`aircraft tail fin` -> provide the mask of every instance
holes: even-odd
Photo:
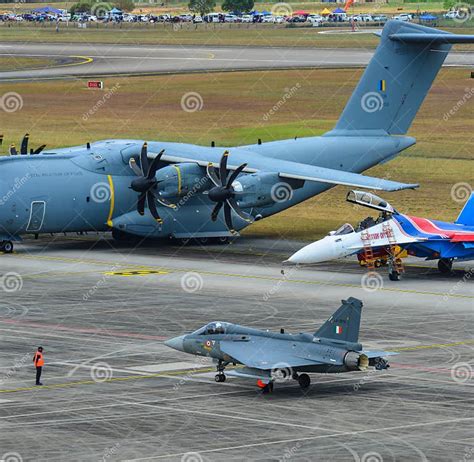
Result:
[[[355,343],[357,343],[359,335],[362,308],[363,304],[360,300],[351,297],[347,300],[342,300],[342,305],[321,327],[314,335],[318,337]]]
[[[472,192],[470,197],[464,206],[457,218],[455,223],[464,225],[473,226],[474,224],[474,192]]]
[[[381,35],[381,41],[335,127],[329,134],[348,135],[354,136],[360,131],[362,136],[376,131],[380,134],[401,135],[407,132],[423,101],[451,48],[453,43],[474,43],[474,35],[458,35],[420,25],[394,20],[386,23]]]

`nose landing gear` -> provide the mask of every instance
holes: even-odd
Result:
[[[229,362],[225,362],[221,360],[219,360],[216,369],[217,369],[217,373],[215,376],[215,382],[216,382],[220,383],[225,382],[226,378],[224,371],[225,371],[225,367],[229,364]]]
[[[10,241],[0,241],[0,251],[6,253],[12,253],[14,247],[12,242]]]

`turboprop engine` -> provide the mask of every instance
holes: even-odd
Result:
[[[195,163],[179,163],[164,167],[158,170],[156,174],[157,186],[159,192],[162,197],[169,198],[176,198],[200,192],[209,188],[210,182],[200,166]]]

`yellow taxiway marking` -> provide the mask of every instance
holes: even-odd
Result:
[[[457,346],[474,344],[474,340],[465,340],[467,341],[462,341],[443,344],[438,344],[424,345],[404,347],[394,348],[389,348],[389,351],[410,351],[422,349],[431,349],[440,348],[453,347]]]
[[[86,56],[68,56],[71,58],[82,59],[82,61],[73,63],[68,63],[61,65],[56,66],[52,66],[53,68],[62,67],[78,66],[80,65],[89,64],[93,62],[94,60],[93,58]]]
[[[201,269],[189,268],[175,268],[153,267],[153,265],[147,265],[153,270],[164,271],[178,273],[197,272],[202,275],[219,276],[246,279],[259,280],[275,282],[284,282],[300,284],[312,285],[354,288],[360,289],[361,285],[350,283],[342,283],[318,280],[291,279],[284,277],[261,276],[236,273],[205,271]],[[470,295],[439,292],[423,291],[412,289],[402,289],[394,287],[382,287],[377,291],[386,292],[405,293],[409,294],[437,296],[453,298],[470,299],[474,299],[474,296]],[[103,266],[113,266],[113,263],[87,259],[59,257],[22,255],[15,255],[21,258],[44,260],[48,260],[88,264]],[[135,269],[141,269],[148,268],[144,265],[140,265],[126,264],[127,267]]]
[[[146,379],[161,377],[176,376],[196,374],[211,372],[215,372],[215,368],[205,368],[198,371],[194,369],[184,370],[142,375],[135,375],[124,377],[112,377],[106,380],[102,381],[87,380],[46,385],[40,386],[22,387],[10,389],[0,390],[0,393],[10,393],[43,389],[47,389],[64,388],[79,385],[88,385],[99,384],[109,382],[115,382],[135,380]]]
[[[154,274],[169,274],[169,272],[168,271],[156,270],[149,270],[143,269],[145,270],[133,270],[115,271],[102,273],[105,275],[112,276],[122,276],[126,277],[135,276],[142,276]]]
[[[112,377],[102,382],[101,381],[87,380],[54,384],[41,386],[22,387],[10,389],[0,390],[0,393],[11,393],[44,389],[49,389],[66,388],[71,386],[100,384],[108,382],[120,382],[164,377],[177,376],[188,376],[201,374],[211,372],[215,372],[215,367],[210,368],[203,368],[198,370],[194,369],[189,369],[177,371],[172,371],[152,374],[134,375],[123,377]],[[467,340],[452,343],[424,345],[409,347],[391,348],[387,346],[387,351],[408,351],[422,349],[433,349],[474,344],[474,340]]]

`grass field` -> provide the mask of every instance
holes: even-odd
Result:
[[[40,68],[47,67],[54,64],[54,60],[52,60],[45,58],[23,57],[18,57],[0,56],[0,69],[3,71],[15,70],[28,69]]]
[[[5,138],[4,147],[13,142],[18,143],[24,133],[30,132],[32,146],[47,143],[49,147],[79,144],[106,138],[129,138],[178,141],[209,145],[213,139],[218,146],[254,143],[259,138],[265,141],[287,138],[318,135],[332,128],[361,74],[361,70],[297,70],[289,71],[245,72],[130,78],[110,78],[105,80],[106,90],[87,90],[85,81],[72,81],[2,84],[2,92],[14,91],[22,96],[23,108],[10,114],[1,113],[1,125]],[[420,190],[386,194],[387,198],[406,212],[446,219],[454,219],[462,205],[451,199],[450,192],[454,184],[461,182],[474,183],[474,157],[472,146],[474,140],[473,119],[474,82],[468,70],[447,68],[441,71],[409,134],[418,138],[418,143],[403,155],[385,165],[372,169],[369,174],[402,181],[422,183]],[[355,221],[368,212],[355,209],[344,202],[345,188],[338,187],[279,215],[255,224],[246,233],[311,239],[346,221]],[[197,92],[203,98],[202,110],[190,113],[181,109],[181,98],[188,92]],[[292,87],[299,83],[300,89],[267,120],[263,117],[283,96]],[[87,113],[94,107],[99,108],[91,115]],[[457,108],[452,115],[446,116],[452,108]]]
[[[177,25],[160,23],[156,24],[127,24],[117,25],[92,24],[86,29],[79,29],[74,23],[68,26],[61,24],[59,33],[56,33],[54,24],[35,25],[26,23],[10,24],[0,24],[0,41],[7,42],[53,42],[138,44],[199,45],[285,46],[296,46],[320,48],[360,48],[375,48],[380,40],[373,34],[320,34],[321,28],[306,27],[288,28],[283,25],[263,24],[203,24],[195,25],[187,23]],[[474,33],[474,22],[470,21],[455,28],[444,28],[461,34]],[[456,45],[456,49],[463,50],[474,50],[474,44]],[[365,28],[370,31],[375,28]]]

